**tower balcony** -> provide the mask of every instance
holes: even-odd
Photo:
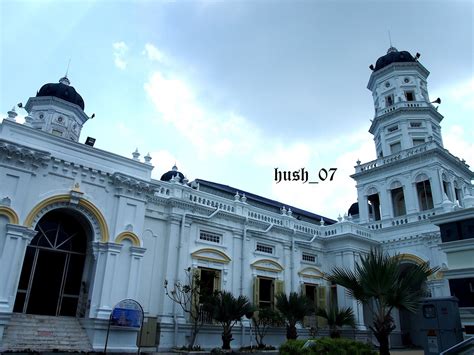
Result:
[[[382,109],[378,108],[376,110],[376,115],[377,117],[394,112],[395,111],[404,108],[423,108],[432,107],[434,106],[430,103],[425,101],[402,101],[394,104],[388,107]]]
[[[435,141],[430,141],[405,150],[399,152],[388,156],[379,158],[375,160],[362,164],[358,163],[355,167],[356,171],[356,174],[380,167],[389,164],[411,157],[422,154],[428,151],[433,150],[437,148],[441,148]]]

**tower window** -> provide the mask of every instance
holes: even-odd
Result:
[[[385,101],[386,107],[392,106],[394,103],[394,97],[392,93],[391,95],[389,95],[385,97]]]
[[[422,123],[417,121],[413,121],[415,122],[410,122],[410,127],[413,128],[418,128],[422,126]]]
[[[392,190],[391,191],[394,218],[395,217],[401,216],[406,214],[406,210],[404,196],[403,187],[399,187]]]
[[[397,153],[401,151],[401,143],[399,142],[397,142],[392,144],[391,143],[390,148],[391,154],[393,154]]]
[[[372,213],[371,217],[376,221],[380,220],[381,219],[380,208],[380,203],[379,194],[377,193],[370,195],[367,198],[369,204],[372,208]]]
[[[395,126],[392,126],[387,129],[389,133],[391,133],[398,130],[398,125],[393,125]]]
[[[417,192],[420,208],[421,211],[433,209],[433,202],[431,188],[429,180],[426,180],[419,182],[416,184]]]
[[[414,101],[414,92],[412,91],[405,91],[405,95],[406,101]]]
[[[52,132],[53,135],[61,137],[63,136],[63,132],[59,130],[55,129],[53,129]]]
[[[425,140],[421,138],[414,138],[413,141],[413,146],[415,146],[420,145],[425,143]]]

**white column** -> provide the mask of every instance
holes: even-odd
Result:
[[[146,249],[141,247],[132,246],[129,248],[130,252],[130,269],[128,282],[127,297],[132,299],[137,300],[138,292],[140,284],[141,264],[142,259]]]
[[[380,194],[381,212],[381,220],[388,219],[392,218],[392,205],[390,196],[390,190],[385,189],[383,185],[380,190]]]
[[[12,312],[24,259],[26,248],[36,234],[36,231],[23,226],[11,224],[6,224],[6,230],[5,239],[1,256],[0,257],[0,313],[8,313]]]
[[[368,208],[367,195],[360,193],[359,192],[358,197],[359,217],[360,223],[365,223],[369,221],[369,212]]]
[[[404,187],[404,194],[406,209],[406,213],[408,214],[413,213],[417,213],[419,210],[418,204],[419,206],[418,195],[416,189],[416,185],[415,183],[407,182]]]
[[[116,266],[118,258],[122,248],[122,244],[94,242],[93,245],[94,254],[96,255],[97,263],[94,278],[94,285],[93,298],[95,306],[95,312],[90,316],[107,320],[114,305],[112,297],[113,297],[114,286],[116,283]]]

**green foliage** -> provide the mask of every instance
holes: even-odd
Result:
[[[321,338],[312,341],[314,342],[308,348],[302,348],[306,341],[307,340],[289,340],[280,347],[280,354],[283,355],[339,355],[373,355],[378,354],[372,349],[371,345],[349,339],[339,338]]]
[[[410,265],[408,271],[402,273],[400,256],[391,256],[373,248],[369,254],[356,264],[354,271],[341,267],[334,268],[328,280],[345,287],[350,295],[359,301],[367,305],[373,316],[373,326],[370,327],[380,344],[380,353],[384,355],[389,354],[388,339],[391,332],[396,328],[391,314],[393,308],[403,309],[412,312],[417,312],[420,298],[426,295],[426,278],[436,272],[438,268],[430,268],[427,262],[420,265]]]
[[[317,308],[316,315],[321,317],[327,320],[328,328],[329,326],[331,338],[340,338],[340,328],[347,325],[355,328],[355,319],[353,311],[350,307],[344,308],[339,309],[335,304],[331,304],[328,309]]]
[[[208,299],[204,306],[205,308],[211,315],[214,320],[222,325],[223,329],[222,338],[223,344],[222,349],[230,349],[230,343],[233,339],[231,334],[233,326],[246,314],[250,313],[254,310],[247,297],[241,295],[237,298],[234,297],[232,293],[225,291],[219,291]]]
[[[263,339],[267,332],[270,326],[275,326],[283,324],[283,320],[279,312],[276,311],[271,308],[268,307],[264,308],[260,308],[253,314],[252,319],[255,331],[255,337],[257,344],[259,348],[265,348],[265,343],[264,345]]]
[[[288,296],[283,293],[276,295],[276,306],[279,311],[285,319],[287,323],[287,339],[297,339],[296,323],[303,321],[304,317],[310,315],[314,313],[314,306],[310,300],[306,296],[293,292]]]
[[[284,355],[307,355],[311,354],[311,349],[309,348],[303,348],[303,346],[306,342],[306,340],[288,340],[283,344],[281,345],[279,350],[279,354]]]
[[[194,301],[200,297],[200,285],[201,281],[199,275],[193,271],[191,267],[185,268],[186,279],[185,284],[180,281],[175,282],[171,290],[168,280],[165,279],[164,284],[165,294],[175,303],[181,307],[183,311],[189,315],[192,325],[190,344],[188,346],[189,350],[193,348],[197,336],[203,324],[200,310],[198,302]]]

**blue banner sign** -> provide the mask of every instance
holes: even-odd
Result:
[[[140,328],[142,324],[143,316],[143,312],[141,307],[135,300],[127,299],[123,300],[116,305],[112,311],[110,319],[110,325],[115,326],[121,327],[125,327]]]

